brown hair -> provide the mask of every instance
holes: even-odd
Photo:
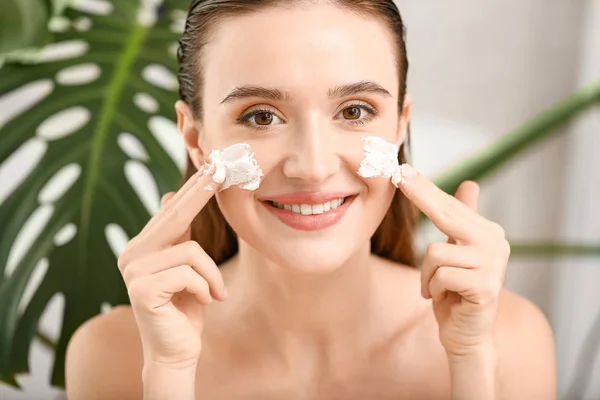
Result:
[[[252,13],[268,7],[294,6],[299,0],[193,0],[188,14],[184,33],[179,43],[178,58],[180,67],[178,76],[180,98],[187,103],[198,120],[202,120],[203,114],[202,102],[203,82],[201,63],[204,46],[210,39],[214,26],[223,19]],[[393,261],[413,266],[417,265],[413,239],[414,229],[418,213],[413,204],[398,190],[394,195],[391,206],[371,239],[371,252]],[[237,253],[238,248],[237,236],[222,214],[214,196],[192,223],[192,239],[197,241],[207,253],[218,265]],[[405,39],[405,28],[398,9],[392,0],[328,0],[333,4],[355,13],[383,19],[393,32],[397,46],[397,68],[399,72],[398,106],[401,113],[405,92],[408,67]],[[399,150],[398,158],[401,163],[407,162],[405,151],[410,145],[410,134]],[[197,170],[189,158],[185,179],[189,179]]]

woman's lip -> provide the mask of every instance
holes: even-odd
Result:
[[[275,202],[279,204],[285,204],[289,205],[298,204],[296,205],[307,204],[311,205],[318,204],[322,204],[334,200],[356,195],[355,193],[336,191],[323,191],[321,192],[300,192],[288,193],[274,196],[259,198],[258,201],[268,201]]]
[[[265,201],[260,202],[282,222],[294,229],[304,231],[313,231],[325,229],[338,223],[344,216],[356,196],[349,196],[351,197],[346,197],[344,203],[338,207],[330,210],[321,214],[305,215],[295,213],[290,210],[281,209],[271,205],[269,202]]]

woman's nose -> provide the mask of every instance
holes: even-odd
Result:
[[[283,167],[283,172],[287,177],[300,179],[306,182],[314,184],[322,182],[339,171],[341,161],[338,153],[335,148],[335,144],[324,128],[315,125],[305,128],[293,135],[295,139],[289,144],[288,155]]]

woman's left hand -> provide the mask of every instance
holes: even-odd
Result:
[[[454,197],[444,192],[424,176],[405,164],[402,168],[403,178],[397,185],[407,197],[449,238],[447,243],[434,243],[430,244],[422,262],[421,289],[423,297],[432,299],[435,316],[439,325],[439,335],[441,342],[449,356],[460,356],[474,354],[493,345],[492,335],[497,313],[499,297],[503,284],[506,268],[510,253],[510,247],[503,228],[496,223],[486,219],[477,213],[477,206],[479,195],[479,186],[474,182],[466,181],[461,184]],[[394,182],[400,179],[396,175]]]

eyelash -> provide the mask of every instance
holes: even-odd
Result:
[[[367,113],[367,116],[361,119],[357,120],[345,120],[345,121],[358,126],[362,126],[371,121],[374,117],[378,115],[378,111],[366,103],[362,102],[355,102],[357,103],[350,104],[340,111],[341,112],[347,109],[355,107],[359,108]],[[275,115],[275,113],[269,109],[262,108],[258,109],[255,109],[244,114],[236,119],[239,123],[249,127],[256,130],[264,130],[268,129],[273,125],[253,125],[249,122],[251,118],[263,113],[267,113]]]
[[[272,110],[266,109],[260,108],[262,109],[255,109],[246,113],[238,118],[236,120],[240,123],[253,129],[258,130],[265,130],[271,127],[271,125],[253,125],[249,122],[251,118],[255,117],[257,115],[264,113],[275,114]]]

